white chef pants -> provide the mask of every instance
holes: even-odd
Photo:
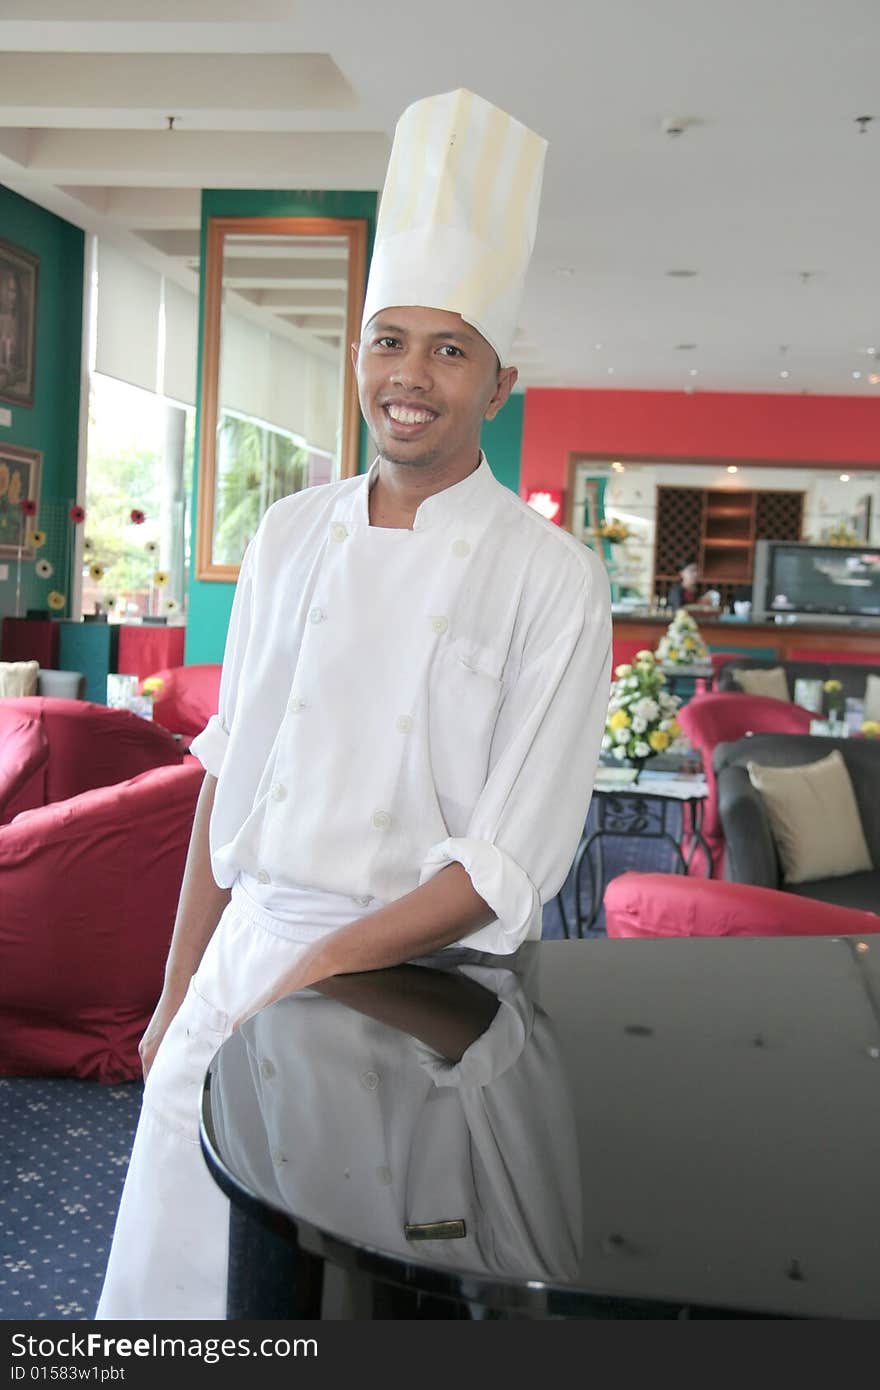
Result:
[[[286,973],[310,942],[365,913],[350,897],[295,889],[285,901],[285,917],[264,911],[237,883],[183,1002],[160,1045],[146,1083],[141,1114],[119,1210],[97,1318],[121,1320],[221,1319],[225,1318],[229,1204],[207,1169],[198,1138],[201,1091],[207,1066],[236,1021],[242,1019],[271,982]]]

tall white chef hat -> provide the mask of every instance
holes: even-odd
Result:
[[[417,101],[405,110],[397,125],[382,197],[362,323],[363,329],[380,310],[396,306],[419,306],[457,312],[493,346],[503,367],[508,363],[534,240],[547,142],[504,112],[469,91],[462,89]]]

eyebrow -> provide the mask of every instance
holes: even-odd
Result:
[[[450,340],[467,343],[473,343],[475,337],[467,332],[451,330],[436,332],[428,336],[433,340]],[[371,332],[385,334],[392,333],[405,336],[409,330],[382,320],[373,323]]]

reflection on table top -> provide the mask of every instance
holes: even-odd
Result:
[[[713,676],[713,667],[711,662],[697,662],[686,665],[669,663],[659,663],[659,668],[665,676],[669,677],[704,678]]]
[[[880,952],[855,938],[535,942],[508,959],[451,950],[430,962],[338,979],[282,1001],[246,1023],[218,1052],[206,1082],[204,1144],[231,1186],[292,1221],[305,1248],[375,1273],[496,1305],[574,1314],[585,1295],[667,1300],[780,1316],[880,1317],[876,1259],[880,1229]]]
[[[702,799],[708,796],[708,785],[705,778],[701,776],[642,772],[637,782],[606,776],[606,769],[599,768],[593,786],[594,793],[605,793],[660,797],[686,801]]]

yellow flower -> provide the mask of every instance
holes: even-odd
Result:
[[[880,737],[880,721],[872,720],[867,720],[862,723],[861,730],[863,736],[871,738]]]
[[[681,732],[680,726],[674,718],[670,723],[668,732],[671,740],[677,739]]]
[[[611,715],[608,721],[609,728],[615,730],[630,726],[630,716],[626,710],[619,709]]]
[[[666,659],[673,662],[677,660],[679,655],[678,649],[674,647],[669,647],[666,654]]]
[[[156,587],[161,588],[165,587],[169,581],[169,576],[167,572],[158,570],[153,573],[153,582]]]
[[[31,548],[37,549],[42,547],[45,543],[47,538],[45,531],[35,530],[28,533],[26,539],[26,545]]]
[[[164,685],[164,680],[160,677],[149,677],[143,681],[141,688],[141,694],[154,694],[160,692]]]
[[[47,597],[47,601],[49,608],[56,611],[61,610],[65,607],[66,601],[66,596],[58,591],[50,591]]]
[[[89,574],[94,583],[98,583],[103,577],[105,573],[104,566],[97,562],[95,562],[89,566]]]
[[[632,666],[629,664],[620,664],[615,669],[615,677],[620,678],[626,678],[632,674]]]
[[[835,679],[829,679],[824,682],[823,688],[826,693],[832,694],[840,692],[842,689],[842,685],[840,681]]]
[[[648,741],[652,749],[657,752],[661,752],[668,748],[671,741],[669,733],[661,730],[655,730],[649,734]]]

